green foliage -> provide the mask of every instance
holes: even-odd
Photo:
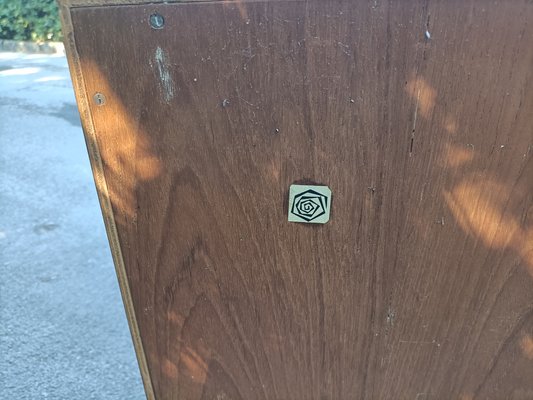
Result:
[[[39,41],[57,41],[61,40],[61,28],[59,19],[58,10],[55,0],[0,0],[0,39],[24,40]]]

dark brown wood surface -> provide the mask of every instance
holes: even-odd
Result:
[[[134,337],[138,328],[149,377],[148,394],[158,399],[248,400],[261,399],[460,399],[533,399],[533,3],[529,1],[330,1],[310,0],[152,4],[67,8],[74,32],[66,29],[71,67],[79,67],[78,98],[87,100],[84,124],[94,166],[100,162],[104,179],[96,179],[103,204],[109,200],[113,210],[103,208],[108,226],[116,224],[119,244],[110,237],[117,261],[124,264],[128,282],[121,284],[134,305],[129,311]],[[293,183],[328,184],[333,194],[331,220],[323,226],[287,223],[288,188]],[[153,30],[147,20],[155,11],[166,19],[163,29]],[[92,98],[98,92],[106,98],[100,106]]]

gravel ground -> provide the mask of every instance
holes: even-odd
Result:
[[[61,56],[0,53],[0,399],[144,399],[144,394],[99,207],[65,58]]]

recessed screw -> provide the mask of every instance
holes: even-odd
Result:
[[[230,103],[229,99],[223,99],[222,103],[222,107],[226,108],[227,107],[231,104]]]
[[[97,92],[99,93],[95,93],[93,97],[94,101],[97,104],[95,105],[101,106],[105,104],[106,100],[105,96],[101,93]]]
[[[276,128],[274,131],[275,134],[278,134],[280,131],[280,129]]]
[[[150,26],[154,29],[162,29],[164,25],[164,17],[161,15],[157,13],[153,13],[155,14],[150,15],[149,22],[150,22]]]

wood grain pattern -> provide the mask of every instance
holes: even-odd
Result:
[[[81,69],[80,59],[76,47],[76,41],[74,36],[70,10],[68,4],[59,3],[59,8],[64,37],[64,42],[77,103],[80,115],[90,161],[105,225],[121,293],[133,342],[146,395],[148,400],[153,400],[155,397],[144,351],[137,321],[121,248],[119,241],[117,227],[105,178],[103,164],[96,138],[96,133],[91,114],[88,95],[85,89],[85,84]]]
[[[106,185],[105,197],[110,201],[136,319],[156,399],[533,399],[533,36],[533,2],[428,2],[305,1],[225,2],[71,8],[75,47],[68,54],[79,58],[84,87],[76,90],[86,92],[95,135],[86,135],[89,145],[98,148]],[[326,183],[333,191],[331,220],[324,226],[287,223],[287,195],[291,183]],[[165,17],[164,29],[151,30],[147,17],[156,11]],[[104,106],[89,101],[96,92],[106,95]]]

